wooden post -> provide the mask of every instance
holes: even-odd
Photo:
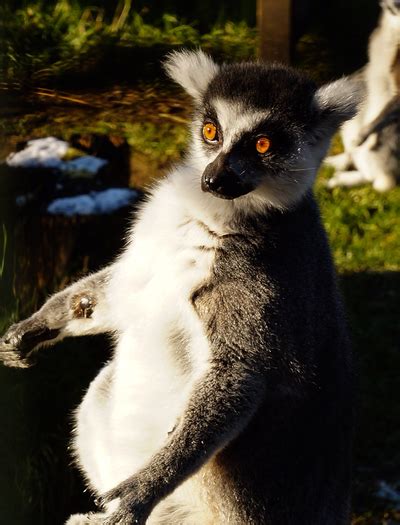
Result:
[[[276,61],[289,64],[291,60],[291,55],[292,7],[292,0],[257,0],[257,19],[260,36],[260,48],[259,55],[262,60],[267,61]]]

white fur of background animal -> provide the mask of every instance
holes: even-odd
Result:
[[[324,161],[329,165],[335,168],[336,173],[328,182],[328,187],[333,188],[337,186],[355,186],[370,182],[377,191],[387,191],[393,188],[398,182],[400,167],[400,141],[396,147],[391,146],[393,153],[387,152],[388,144],[380,145],[379,134],[373,133],[359,146],[360,137],[368,126],[384,109],[392,101],[400,95],[393,70],[393,65],[400,55],[400,11],[392,12],[383,6],[381,18],[378,26],[371,35],[369,42],[369,61],[360,75],[364,83],[365,94],[365,101],[360,111],[353,119],[343,125],[341,134],[345,151],[341,154],[329,157]]]

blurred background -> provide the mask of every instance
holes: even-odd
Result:
[[[181,156],[188,141],[186,126],[191,113],[190,99],[165,78],[159,63],[170,49],[200,46],[219,61],[278,57],[306,70],[318,83],[355,71],[366,62],[368,36],[377,23],[380,8],[377,0],[294,0],[291,21],[279,20],[280,41],[273,44],[273,35],[258,32],[272,21],[255,0],[238,0],[157,0],[81,0],[26,1],[2,0],[0,14],[0,331],[36,310],[50,293],[67,285],[74,279],[111,261],[121,248],[127,223],[147,184],[159,177]],[[353,525],[400,523],[400,334],[399,315],[400,293],[400,188],[379,195],[369,187],[327,190],[323,183],[333,172],[323,167],[315,188],[334,254],[347,306],[359,371],[359,406],[355,445]],[[102,337],[66,341],[42,353],[36,367],[28,370],[0,369],[0,523],[16,525],[60,525],[72,513],[91,509],[94,505],[68,450],[72,426],[72,415],[90,381],[109,356],[110,341]],[[45,142],[31,143],[32,156],[26,154],[27,141],[55,137]],[[341,146],[337,136],[331,150],[340,153]],[[282,6],[281,0],[269,0],[269,5]],[[43,162],[36,161],[44,150]]]

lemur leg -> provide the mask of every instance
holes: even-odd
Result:
[[[343,153],[331,156],[329,156],[324,159],[324,163],[332,167],[337,171],[341,171],[348,170],[352,165],[352,155],[348,152],[343,152]]]
[[[362,172],[353,170],[354,171],[342,171],[338,172],[328,180],[326,184],[328,188],[343,187],[349,187],[358,186],[366,183],[370,181],[366,177]]]
[[[111,330],[107,323],[107,310],[105,294],[105,289],[111,270],[107,268],[99,272],[84,278],[73,284],[66,289],[52,296],[37,312],[27,319],[12,325],[0,340],[0,359],[6,366],[17,367],[27,367],[33,364],[32,353],[41,346],[53,344],[67,336],[78,336],[105,332]]]
[[[367,147],[360,148],[355,157],[355,160],[357,168],[364,173],[368,182],[372,183],[374,189],[381,192],[388,191],[396,186],[396,178],[395,174],[398,168],[398,160],[394,154],[384,150],[385,146],[384,144],[377,148],[373,148],[375,141],[373,136],[365,142]]]
[[[380,173],[378,177],[373,181],[373,187],[376,191],[380,192],[384,192],[388,191],[392,189],[396,186],[396,180],[394,176],[392,174]]]

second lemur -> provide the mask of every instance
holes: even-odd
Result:
[[[369,46],[369,61],[365,68],[354,75],[363,83],[365,94],[365,103],[357,115],[343,126],[341,132],[345,153],[326,158],[325,162],[335,168],[336,172],[327,184],[331,188],[338,186],[354,186],[369,183],[378,191],[388,191],[400,183],[400,0],[381,0],[382,11],[379,24],[370,37]]]
[[[349,523],[351,444],[353,401],[352,356],[330,251],[311,186],[336,128],[355,114],[359,97],[355,84],[345,79],[319,88],[309,79],[291,68],[250,63],[219,65],[201,51],[172,53],[165,64],[168,74],[192,96],[195,106],[187,154],[182,163],[153,188],[132,226],[125,250],[112,265],[51,297],[31,318],[12,326],[0,341],[0,357],[7,366],[27,367],[39,348],[67,337],[110,331],[115,339],[114,356],[93,381],[76,413],[76,430],[73,439],[76,461],[102,508],[90,515],[76,514],[69,518],[68,525],[100,524],[197,525],[345,525]]]

